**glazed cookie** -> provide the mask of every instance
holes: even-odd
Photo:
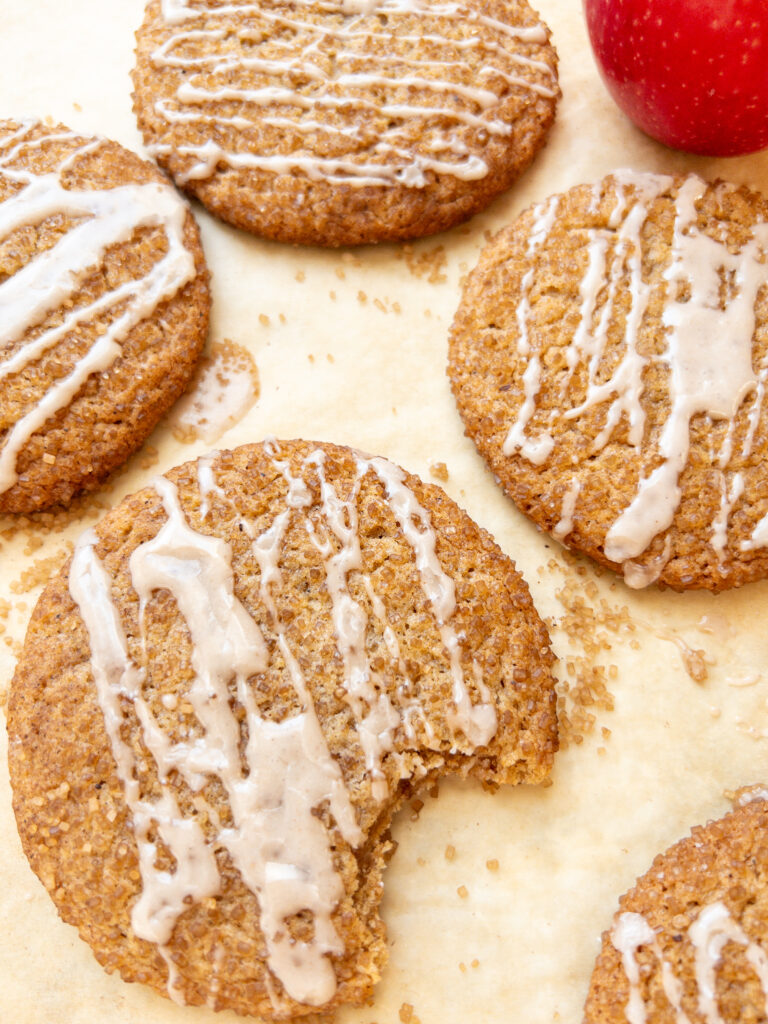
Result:
[[[531,208],[487,246],[467,283],[451,332],[449,374],[466,430],[508,494],[525,514],[564,543],[621,572],[630,586],[644,586],[656,579],[676,589],[733,587],[768,575],[768,412],[764,398],[768,367],[768,204],[762,196],[726,183],[620,171],[593,186],[580,186]]]
[[[512,184],[545,141],[559,95],[556,58],[547,29],[525,0],[300,0],[264,0],[221,5],[204,0],[150,0],[138,38],[134,106],[147,147],[174,180],[225,221],[275,240],[331,246],[413,238],[443,230],[471,216]]]
[[[106,969],[152,986],[179,1001],[276,1019],[326,1017],[339,1005],[367,1000],[386,958],[384,929],[378,911],[392,814],[414,787],[449,773],[478,778],[485,786],[543,781],[550,769],[557,741],[549,639],[515,566],[445,494],[384,460],[326,444],[286,442],[251,445],[184,465],[124,501],[78,543],[70,564],[49,584],[34,613],[11,690],[8,709],[9,757],[15,811],[26,854],[66,921],[75,925]]]
[[[622,900],[611,930],[603,936],[602,948],[596,964],[585,1009],[585,1024],[746,1024],[768,1020],[768,850],[764,839],[768,828],[768,802],[760,798],[741,807],[724,818],[693,830],[691,835],[657,858],[651,869]]]
[[[196,226],[183,200],[155,167],[115,143],[34,122],[0,122],[0,301],[3,311],[0,327],[0,513],[24,513],[68,502],[79,491],[93,489],[141,444],[190,380],[207,332],[209,304],[208,280]]]

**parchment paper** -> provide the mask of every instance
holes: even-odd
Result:
[[[539,0],[558,49],[563,96],[550,142],[517,186],[464,228],[413,244],[331,252],[279,246],[225,227],[196,207],[213,281],[212,345],[228,339],[250,351],[260,378],[260,396],[247,415],[215,443],[222,448],[269,435],[337,441],[384,455],[429,480],[437,463],[447,466],[446,490],[512,555],[524,573],[541,613],[553,621],[563,709],[595,717],[566,732],[567,748],[558,757],[551,787],[484,793],[474,785],[443,783],[438,798],[402,812],[395,828],[399,849],[386,875],[383,913],[390,933],[391,959],[371,1007],[341,1012],[340,1024],[386,1024],[403,1020],[428,1024],[544,1024],[579,1021],[600,932],[608,926],[618,897],[664,848],[691,828],[730,809],[726,792],[768,776],[768,582],[723,595],[634,592],[579,559],[564,559],[558,546],[528,523],[498,489],[464,433],[445,375],[447,330],[458,302],[460,278],[474,263],[486,237],[535,200],[620,167],[667,172],[690,169],[768,190],[768,154],[729,160],[696,159],[666,150],[637,132],[613,105],[596,73],[577,0]],[[0,839],[4,880],[0,893],[0,1019],[18,1024],[179,1024],[235,1021],[234,1015],[176,1006],[146,989],[106,975],[72,928],[64,925],[22,855],[10,807],[4,730],[0,730]],[[39,2],[4,4],[0,13],[0,117],[47,116],[83,131],[105,134],[141,152],[129,98],[134,33],[142,18],[142,0]],[[0,519],[0,689],[7,688],[29,614],[40,590],[35,580],[62,563],[71,541],[105,508],[173,464],[195,457],[211,445],[178,443],[166,422],[111,484],[49,528]],[[584,681],[597,680],[602,700],[584,707]]]

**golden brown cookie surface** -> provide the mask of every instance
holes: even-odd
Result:
[[[584,1017],[585,1024],[610,1024],[628,1021],[646,1024],[664,1024],[668,1021],[692,1024],[755,1024],[768,1020],[768,849],[764,840],[768,823],[768,804],[761,798],[746,804],[722,819],[694,829],[691,835],[657,857],[648,873],[622,899],[611,930],[603,936],[602,948],[593,974]]]
[[[561,541],[624,573],[629,585],[642,586],[656,579],[677,589],[702,588],[721,590],[768,574],[768,418],[764,398],[768,352],[768,289],[764,286],[768,248],[768,204],[762,196],[728,184],[626,171],[552,197],[530,209],[489,244],[469,279],[452,328],[449,375],[467,431],[509,495],[526,514]]]
[[[133,104],[148,148],[174,179],[224,220],[276,240],[332,246],[417,237],[445,229],[477,212],[514,181],[542,145],[554,115],[557,96],[556,57],[547,30],[525,0],[449,0],[334,0],[275,0],[219,5],[202,0],[151,1],[138,34]]]
[[[368,998],[386,956],[378,908],[391,816],[413,787],[447,773],[476,777],[488,786],[545,779],[557,744],[549,641],[521,577],[488,537],[437,487],[425,485],[388,462],[325,444],[284,441],[219,453],[181,467],[125,501],[79,543],[70,565],[49,585],[35,612],[9,700],[9,757],[17,818],[25,851],[65,920],[77,926],[103,965],[185,1001],[271,1017],[302,1017]]]
[[[196,226],[183,200],[153,166],[111,141],[84,137],[63,127],[0,121],[0,299],[4,312],[0,329],[0,512],[26,512],[68,502],[79,491],[93,489],[137,448],[188,383],[206,336],[209,304],[207,275]]]

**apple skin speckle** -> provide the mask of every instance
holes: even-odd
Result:
[[[643,131],[670,147],[704,155],[729,156],[758,151],[768,146],[768,2],[764,0],[584,0],[586,21],[597,64],[607,88],[622,111]]]

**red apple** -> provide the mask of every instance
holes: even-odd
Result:
[[[587,25],[600,71],[613,98],[628,117],[646,133],[669,146],[696,153],[723,156],[752,152],[768,146],[768,0],[584,0]]]

